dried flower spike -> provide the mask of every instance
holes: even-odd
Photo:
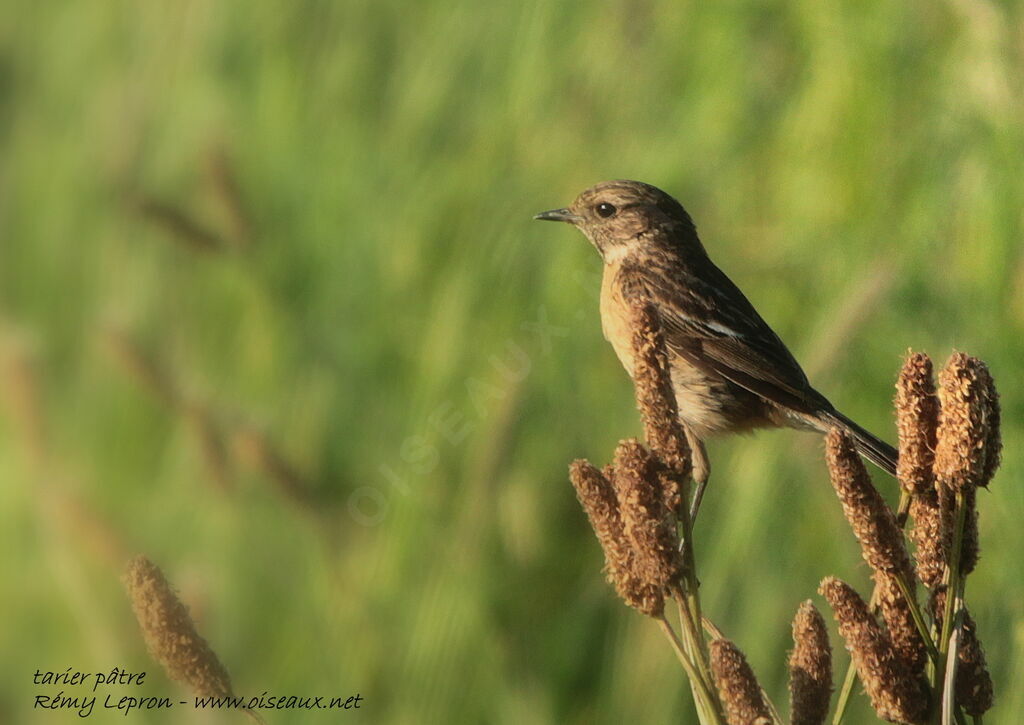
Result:
[[[927,692],[923,681],[910,673],[896,654],[888,637],[870,613],[867,605],[855,591],[842,581],[831,577],[824,579],[818,591],[829,601],[841,634],[852,657],[859,676],[879,717],[892,722],[919,723],[925,718],[928,708]]]
[[[985,442],[986,462],[978,486],[987,487],[994,476],[1001,463],[1002,442],[1001,435],[1001,409],[998,392],[989,372],[985,367],[987,412],[988,424],[988,435]]]
[[[935,456],[935,473],[938,484],[960,492],[983,483],[983,476],[989,467],[986,447],[990,434],[990,405],[991,377],[983,361],[955,352],[939,376],[939,391],[940,407],[938,437]]]
[[[724,709],[728,725],[771,725],[771,713],[754,674],[741,650],[731,641],[724,639],[715,639],[710,644],[710,663]]]
[[[899,443],[899,456],[897,468],[897,477],[904,490],[916,496],[934,489],[933,467],[939,408],[933,377],[933,370],[930,358],[925,353],[911,353],[903,366],[898,381],[895,402]]]
[[[602,472],[585,460],[577,460],[570,466],[570,478],[576,490],[578,498],[587,515],[604,552],[607,577],[626,604],[649,616],[659,616],[663,610],[663,596],[661,588],[645,582],[636,574],[633,551],[626,537],[615,493],[611,484]]]
[[[824,620],[811,601],[807,600],[802,603],[793,622],[793,632],[794,648],[789,657],[791,725],[821,725],[827,718],[832,690],[831,649]]]
[[[613,484],[616,492],[620,514],[627,538],[632,545],[638,574],[645,581],[666,588],[679,580],[683,565],[679,549],[677,536],[670,513],[666,507],[659,487],[658,468],[649,452],[633,438],[620,442],[615,454],[615,478]]]
[[[678,417],[678,410],[669,371],[667,354],[657,312],[653,306],[647,303],[636,301],[632,306],[633,323],[632,330],[634,392],[644,427],[646,439],[652,451],[662,464],[664,470],[659,473],[660,487],[667,508],[678,516],[685,512],[684,491],[686,487],[685,479],[691,475],[692,465],[691,452]]]
[[[632,344],[634,356],[633,377],[637,402],[643,422],[647,441],[654,453],[674,472],[681,475],[689,475],[691,462],[690,451],[679,419],[676,401],[668,369],[668,360],[664,340],[655,308],[649,304],[635,303],[631,309],[634,316]]]
[[[206,641],[199,635],[185,605],[177,598],[159,567],[143,556],[139,556],[130,562],[124,577],[125,586],[131,600],[133,609],[151,657],[164,668],[169,677],[188,686],[199,696],[229,696],[233,692],[228,673]]]
[[[910,515],[914,521],[909,535],[915,546],[916,574],[926,587],[933,589],[941,585],[951,543],[952,519],[951,500],[949,496],[935,491],[930,491],[913,496],[910,503]]]
[[[842,503],[844,513],[861,545],[863,557],[873,569],[896,573],[911,572],[910,561],[895,516],[874,487],[866,470],[850,438],[837,429],[831,429],[826,438],[826,455],[832,483]]]

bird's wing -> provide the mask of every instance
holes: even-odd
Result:
[[[811,387],[804,373],[790,352],[732,281],[708,260],[702,260],[700,279],[674,263],[661,263],[645,260],[645,265],[624,263],[619,272],[619,282],[624,298],[651,302],[658,311],[668,348],[702,370],[716,374],[772,402],[799,412],[810,413],[832,408],[828,401]]]

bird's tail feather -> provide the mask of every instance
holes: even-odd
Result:
[[[872,434],[836,410],[824,415],[827,423],[837,426],[849,434],[853,439],[860,454],[891,475],[895,477],[898,458],[898,454],[895,448]]]

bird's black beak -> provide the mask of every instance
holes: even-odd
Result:
[[[562,208],[542,212],[532,217],[536,220],[541,220],[565,222],[575,224],[581,220],[581,217],[572,213],[568,208]]]

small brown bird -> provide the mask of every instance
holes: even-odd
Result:
[[[639,181],[605,181],[581,193],[570,207],[539,213],[534,219],[569,222],[582,231],[602,255],[604,266],[600,305],[603,331],[628,373],[634,373],[629,322],[630,301],[646,300],[658,311],[669,354],[671,374],[681,420],[694,454],[694,476],[699,485],[693,508],[697,507],[710,471],[703,440],[717,434],[744,432],[763,427],[788,427],[825,432],[834,426],[849,432],[861,454],[893,476],[898,458],[896,450],[837,411],[810,383],[791,353],[732,281],[709,259],[691,218],[678,201],[657,188]]]

